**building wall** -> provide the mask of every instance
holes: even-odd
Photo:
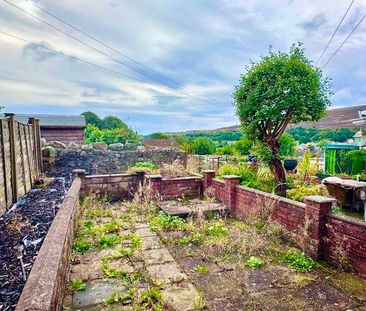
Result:
[[[73,142],[79,144],[83,144],[84,142],[84,129],[82,128],[62,128],[42,127],[41,125],[41,137],[46,139],[48,141],[59,141],[66,144],[67,145],[71,142]]]

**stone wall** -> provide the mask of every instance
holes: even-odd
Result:
[[[45,169],[52,171],[72,172],[73,169],[85,169],[87,174],[107,174],[124,173],[128,168],[133,166],[138,162],[149,161],[159,166],[164,163],[171,163],[178,159],[182,161],[186,166],[186,153],[177,149],[160,149],[128,150],[116,151],[108,149],[106,150],[91,149],[58,149],[58,154],[54,162]]]

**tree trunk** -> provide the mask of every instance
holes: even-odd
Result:
[[[278,184],[275,191],[276,193],[277,194],[281,196],[286,197],[286,173],[281,160],[279,158],[279,154],[280,146],[278,141],[276,140],[277,141],[272,141],[268,142],[268,144],[272,151],[273,158],[269,163],[269,167],[274,175]]]

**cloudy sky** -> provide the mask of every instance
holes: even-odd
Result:
[[[37,46],[0,33],[0,103],[7,112],[28,113],[78,114],[89,109],[102,116],[117,115],[142,134],[158,131],[173,131],[216,128],[236,124],[237,120],[233,111],[231,95],[240,75],[251,59],[255,61],[272,46],[274,50],[288,51],[293,42],[303,42],[308,57],[317,60],[350,2],[345,0],[261,0],[85,0],[33,1],[36,5],[79,28],[115,49],[111,50],[58,21],[36,7],[28,0],[6,0],[89,45],[92,49],[13,7],[4,1],[0,0],[0,30],[41,45]],[[333,79],[333,90],[332,107],[366,104],[366,19],[324,70],[325,74]],[[321,67],[366,12],[366,0],[355,0],[343,24],[320,62]],[[78,61],[75,57],[102,67],[97,67]],[[56,50],[66,55],[58,54],[41,46]]]

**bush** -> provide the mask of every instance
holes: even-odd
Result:
[[[143,162],[137,162],[134,166],[129,168],[128,171],[130,173],[142,172],[149,173],[156,173],[157,169],[157,167],[154,163],[147,161]]]
[[[193,140],[193,150],[195,154],[202,155],[206,155],[213,154],[215,150],[215,146],[213,142],[213,141],[208,138],[204,137],[200,137]]]
[[[124,144],[128,141],[126,140],[136,142],[140,140],[140,139],[136,132],[128,128],[100,129],[93,125],[88,124],[84,132],[85,142],[88,144],[99,142],[103,142],[107,144],[122,143]]]
[[[322,185],[319,185],[315,184],[316,185],[304,185],[297,188],[293,189],[287,191],[287,196],[288,198],[293,200],[302,202],[305,196],[316,195],[329,196],[326,186]]]

